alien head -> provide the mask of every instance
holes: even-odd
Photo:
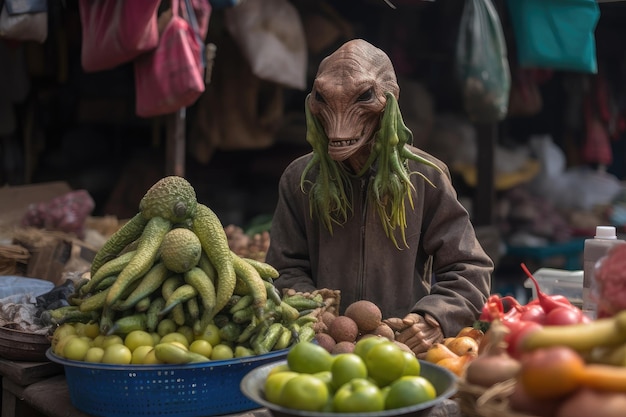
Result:
[[[397,99],[400,93],[394,69],[389,57],[380,49],[361,39],[356,39],[347,42],[321,62],[311,91],[310,110],[312,115],[318,118],[329,140],[328,151],[330,157],[336,161],[345,161],[352,157],[366,158],[375,132],[378,128],[381,114],[386,105],[385,92],[391,92]]]

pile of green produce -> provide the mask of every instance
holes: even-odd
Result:
[[[146,192],[139,205],[139,212],[110,237],[94,258],[89,279],[77,285],[69,305],[42,313],[42,321],[56,325],[67,323],[97,324],[99,335],[124,337],[136,330],[158,335],[159,326],[198,337],[215,328],[219,329],[220,339],[235,351],[238,346],[250,354],[261,354],[288,347],[296,341],[311,340],[314,336],[313,324],[317,319],[314,310],[324,305],[321,298],[297,296],[283,297],[272,284],[279,272],[265,262],[239,256],[231,250],[223,225],[211,209],[197,201],[194,188],[183,177],[169,176],[161,179]]]

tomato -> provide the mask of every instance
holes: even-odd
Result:
[[[580,322],[583,315],[582,310],[575,307],[557,307],[546,314],[544,325],[565,325],[576,324]]]
[[[543,400],[561,397],[575,391],[579,386],[579,378],[585,368],[585,362],[579,353],[566,346],[553,346],[534,350],[521,356],[521,366],[519,380],[530,397]]]
[[[363,359],[359,356],[353,353],[343,353],[336,356],[335,357],[331,365],[332,385],[335,390],[340,388],[344,384],[355,378],[367,378],[367,368]]]
[[[333,411],[338,412],[367,412],[380,411],[384,410],[385,403],[383,394],[380,388],[375,384],[369,380],[364,378],[355,378],[350,381],[342,385],[335,393],[333,400]]]

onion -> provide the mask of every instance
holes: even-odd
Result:
[[[598,417],[623,417],[626,409],[626,393],[620,392],[597,391],[586,388],[582,388],[566,398],[558,409],[554,417],[587,417],[591,416]]]
[[[510,379],[516,377],[520,370],[520,362],[512,358],[505,352],[494,354],[488,354],[480,355],[468,364],[465,371],[465,378],[468,383],[485,387],[490,387],[496,384]]]

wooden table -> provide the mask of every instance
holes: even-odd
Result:
[[[94,417],[75,408],[71,403],[70,395],[67,382],[61,365],[51,362],[44,362],[38,363],[10,361],[0,358],[0,373],[2,377],[2,417]],[[439,406],[432,410],[427,417],[463,417],[456,402],[452,400],[446,400]],[[271,417],[270,413],[265,407],[230,416],[231,417]]]

